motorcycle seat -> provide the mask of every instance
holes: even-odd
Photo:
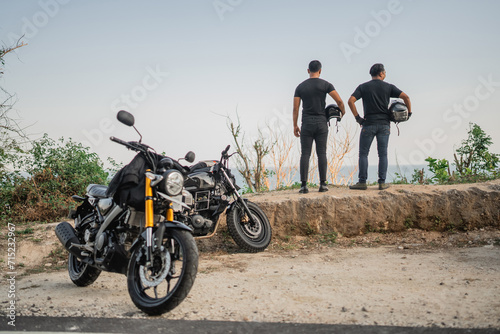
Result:
[[[217,162],[218,161],[209,160],[207,161],[201,161],[196,164],[189,167],[190,176],[192,174],[203,172],[211,172],[213,167]]]
[[[104,185],[92,184],[90,184],[87,188],[87,195],[90,196],[100,198],[104,198],[108,197],[106,195],[108,187]]]

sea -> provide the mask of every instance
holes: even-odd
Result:
[[[428,165],[389,165],[386,180],[387,183],[399,182],[404,177],[409,183],[412,179],[412,176],[416,170],[424,170],[425,175],[429,176]],[[358,182],[358,173],[357,166],[345,166],[340,169],[338,180],[347,179],[353,170],[357,169],[352,178],[347,181],[347,184],[353,184]],[[368,178],[367,182],[372,183],[376,183],[378,180],[378,165],[370,165],[368,169]],[[237,185],[242,188],[246,187],[246,183],[242,175],[237,170],[236,166],[231,166],[231,170],[236,180]],[[274,190],[276,187],[276,180],[275,176],[271,176],[269,182],[270,186],[270,190]],[[300,176],[297,169],[294,176],[291,180],[291,184],[296,182],[300,182]],[[315,184],[319,183],[317,179],[312,181],[311,179],[307,181]],[[341,185],[346,185],[346,182],[342,182]],[[272,169],[270,169],[272,175]]]

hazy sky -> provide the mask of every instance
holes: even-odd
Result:
[[[0,85],[17,96],[16,109],[26,124],[35,123],[28,131],[39,137],[46,131],[52,138],[67,137],[84,142],[104,158],[109,156],[126,163],[133,155],[107,139],[112,135],[131,141],[138,138],[133,130],[118,123],[114,115],[122,108],[133,112],[146,143],[174,157],[181,157],[188,150],[196,151],[198,159],[218,159],[221,150],[232,141],[223,114],[235,117],[237,109],[244,129],[250,136],[267,123],[292,130],[292,101],[295,87],[308,76],[306,71],[309,60],[318,59],[323,63],[322,77],[333,84],[345,102],[358,85],[370,79],[368,71],[373,63],[384,62],[387,72],[386,81],[396,85],[411,97],[414,115],[410,121],[400,125],[400,137],[394,125],[389,148],[391,165],[398,158],[400,163],[423,164],[427,156],[452,158],[452,152],[466,136],[469,121],[477,123],[494,139],[493,151],[500,154],[500,66],[500,34],[500,1],[438,1],[416,0],[350,1],[316,0],[309,1],[269,0],[86,1],[66,0],[12,1],[2,0],[0,4],[0,42],[9,47],[21,34],[28,45],[6,57],[5,73]],[[356,129],[354,117],[349,111],[342,125]],[[376,149],[373,145],[369,161],[377,161]]]

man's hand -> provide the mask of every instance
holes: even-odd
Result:
[[[406,93],[402,92],[399,97],[399,98],[403,99],[404,104],[405,104],[408,109],[408,113],[410,114],[412,113],[411,108],[411,102],[409,97]]]
[[[294,133],[295,137],[300,137],[300,130],[299,126],[295,125],[294,128]]]
[[[365,122],[365,119],[363,118],[358,114],[359,115],[355,116],[356,120],[357,123],[361,125]]]
[[[294,97],[293,104],[293,118],[294,130],[294,134],[296,137],[300,137],[300,129],[298,126],[299,106],[300,108],[301,99],[298,97]]]

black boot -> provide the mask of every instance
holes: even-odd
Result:
[[[308,193],[309,191],[307,187],[307,182],[302,181],[300,191],[299,189],[299,193],[304,194]]]
[[[326,182],[322,182],[320,183],[319,192],[325,192],[329,190],[326,184]]]

